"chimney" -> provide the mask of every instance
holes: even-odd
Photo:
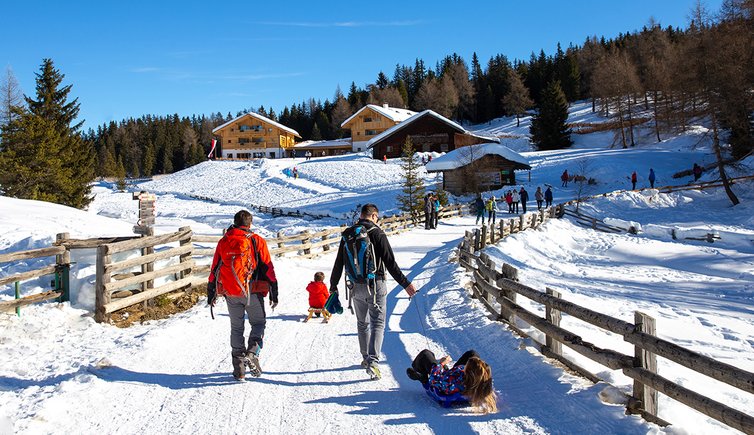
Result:
[[[383,103],[382,107],[388,109],[386,108],[390,108],[389,107],[388,103]]]

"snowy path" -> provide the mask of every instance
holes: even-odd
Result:
[[[388,328],[384,345],[383,380],[372,383],[361,369],[353,315],[345,312],[329,324],[301,323],[307,304],[305,286],[318,269],[329,275],[334,254],[313,260],[286,259],[275,262],[281,282],[281,306],[269,315],[266,344],[262,354],[263,377],[242,383],[232,380],[228,340],[229,326],[223,305],[216,310],[216,320],[212,321],[203,305],[164,321],[125,330],[94,324],[86,317],[71,324],[71,314],[57,309],[54,315],[2,319],[0,327],[21,330],[26,337],[9,336],[0,342],[0,401],[7,402],[18,433],[227,433],[355,433],[645,433],[651,428],[636,417],[626,417],[621,406],[606,406],[597,400],[600,384],[575,391],[559,369],[542,362],[542,358],[519,348],[521,342],[499,324],[488,320],[481,306],[470,300],[461,286],[469,279],[448,259],[461,234],[474,223],[469,218],[443,221],[437,231],[416,230],[390,238],[399,262],[412,280],[421,286],[421,295],[410,302],[391,280]],[[441,409],[425,395],[420,385],[409,380],[403,372],[413,356],[428,344],[438,354],[449,353],[456,357],[469,348],[475,348],[493,367],[501,412],[486,416],[471,414],[469,409]],[[66,337],[57,337],[48,331],[64,327],[71,331]],[[423,337],[419,313],[426,316],[428,340]],[[113,366],[96,369],[96,362],[105,357]],[[17,348],[18,344],[32,342],[39,348]]]

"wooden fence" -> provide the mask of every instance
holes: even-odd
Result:
[[[496,220],[496,222],[485,225],[472,233],[472,237],[475,249],[480,250],[489,244],[493,244],[510,235],[529,229],[536,229],[549,219],[557,217],[561,217],[564,209],[560,204],[555,206],[541,209],[535,212],[518,215],[514,218]]]
[[[20,307],[56,298],[61,302],[68,301],[70,297],[69,277],[70,261],[70,253],[65,247],[59,246],[41,248],[4,254],[0,255],[0,263],[6,263],[55,256],[55,262],[39,268],[15,274],[0,278],[0,286],[15,282],[15,300],[0,302],[0,312],[14,311],[20,316]],[[39,278],[48,275],[55,275],[51,286],[53,290],[21,297],[21,282],[31,279]],[[67,233],[57,234],[57,240],[67,239]]]
[[[600,381],[599,377],[582,368],[565,356],[562,351],[562,345],[612,370],[619,370],[634,381],[633,390],[627,405],[627,412],[640,414],[649,421],[664,425],[669,424],[658,417],[657,391],[729,426],[749,434],[754,434],[754,416],[732,408],[663,377],[657,373],[657,355],[697,372],[733,386],[743,391],[754,394],[754,374],[687,349],[656,336],[654,319],[640,312],[635,313],[634,324],[618,319],[564,300],[558,292],[551,289],[539,291],[518,282],[518,270],[504,263],[500,268],[485,254],[479,252],[478,236],[471,232],[467,232],[459,248],[459,261],[474,277],[473,294],[498,320],[504,322],[522,336],[530,338],[544,355],[556,359],[594,382]],[[560,326],[562,313],[623,337],[623,340],[634,345],[634,355],[628,355],[609,349],[600,348]],[[545,318],[533,313],[517,303],[518,294],[544,306]],[[546,338],[544,344],[517,327],[517,318],[542,332]]]

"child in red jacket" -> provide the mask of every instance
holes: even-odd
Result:
[[[330,315],[324,308],[326,302],[329,296],[329,292],[325,283],[324,282],[325,276],[323,272],[317,272],[314,276],[314,281],[309,283],[306,289],[309,293],[309,315],[305,321],[308,321],[313,315],[320,316],[321,312],[324,316],[326,321],[329,319]]]

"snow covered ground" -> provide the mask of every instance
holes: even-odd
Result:
[[[382,381],[370,382],[360,368],[354,317],[340,314],[330,324],[302,323],[307,305],[305,287],[317,270],[330,274],[333,253],[310,260],[288,258],[275,260],[281,287],[281,305],[270,315],[262,360],[265,376],[240,384],[231,379],[225,307],[218,307],[214,322],[203,305],[176,316],[123,330],[93,322],[90,310],[93,294],[94,252],[76,253],[72,304],[44,304],[22,309],[22,316],[0,315],[0,404],[0,433],[289,433],[293,432],[372,433],[721,433],[733,431],[661,395],[659,415],[675,424],[665,430],[623,413],[623,406],[604,404],[599,396],[615,396],[606,384],[591,385],[554,367],[499,324],[489,320],[483,307],[466,295],[470,277],[450,259],[463,232],[474,227],[472,218],[448,219],[435,231],[415,230],[390,238],[401,266],[422,291],[411,303],[391,280]],[[519,267],[522,282],[536,288],[553,287],[567,299],[630,322],[636,309],[657,317],[657,335],[748,371],[754,371],[754,187],[751,183],[733,186],[743,203],[732,208],[722,190],[686,191],[666,195],[651,191],[621,193],[585,203],[585,210],[592,215],[641,223],[643,232],[638,235],[596,233],[565,220],[552,220],[538,230],[519,233],[488,249],[493,259]],[[254,226],[264,236],[344,224],[356,205],[375,201],[385,212],[395,211],[395,197],[400,191],[399,161],[384,163],[355,155],[310,160],[265,160],[259,165],[237,162],[207,162],[138,187],[157,192],[157,233],[189,225],[198,233],[220,233],[238,209],[252,204],[282,207],[335,216],[318,220],[255,215]],[[585,160],[598,183],[588,195],[631,187],[627,176],[636,169],[642,188],[650,166],[658,173],[658,185],[688,183],[689,179],[673,180],[670,174],[713,159],[700,128],[658,144],[647,142],[626,150],[610,148],[606,134],[578,135],[573,149],[544,152],[526,150],[525,138],[505,139],[532,161],[531,182],[526,171],[516,175],[530,193],[546,183],[553,185],[557,202],[574,198],[575,187],[560,187],[559,174]],[[0,253],[47,246],[60,231],[79,237],[129,234],[136,219],[136,204],[129,193],[116,193],[107,182],[94,186],[95,199],[87,212],[55,205],[0,197]],[[456,357],[473,347],[492,365],[501,412],[486,416],[474,415],[467,409],[439,409],[404,372],[412,357],[424,347]],[[754,397],[660,360],[660,374],[745,412],[754,409]],[[631,353],[628,344],[565,316],[563,325],[598,345]],[[500,119],[479,128],[491,134],[524,135],[529,128],[525,117],[517,130],[514,119]],[[573,355],[581,365],[604,376],[622,391],[631,391],[628,378]],[[598,119],[583,102],[572,107],[572,117],[591,123]],[[35,262],[0,266],[1,275],[35,268]],[[713,243],[683,238],[712,231],[721,238]],[[45,285],[44,279],[23,283],[27,293]],[[0,299],[13,298],[10,286],[0,287]],[[302,176],[297,180],[284,174],[295,165]],[[424,179],[428,184],[440,181],[433,173]],[[717,174],[707,172],[702,180],[713,180]],[[750,161],[739,176],[754,167]]]

